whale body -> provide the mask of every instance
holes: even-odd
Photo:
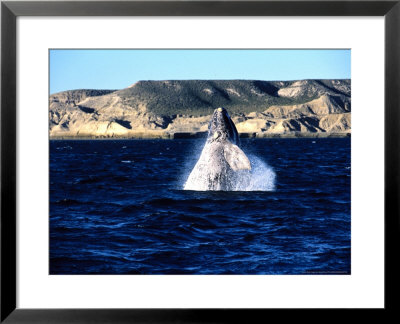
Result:
[[[239,147],[239,138],[237,130],[234,124],[225,108],[217,108],[214,112],[211,120],[209,126],[208,136],[200,157],[189,176],[184,186],[184,190],[196,190],[200,191],[215,190],[229,191],[234,190],[238,187],[238,182],[246,181],[249,177],[249,173],[251,169],[251,164],[248,158],[245,154]]]

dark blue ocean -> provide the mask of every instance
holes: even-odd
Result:
[[[263,163],[257,172],[267,172],[269,176],[257,175],[258,182],[269,182],[265,191],[203,192],[182,190],[185,181],[198,158],[205,139],[161,140],[50,140],[50,274],[351,274],[351,233],[350,196],[351,171],[350,138],[306,139],[242,139],[242,150]]]

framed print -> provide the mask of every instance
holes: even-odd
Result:
[[[399,26],[400,4],[396,1],[136,1],[117,2],[5,1],[1,5],[2,36],[1,155],[2,159],[1,236],[1,320],[7,322],[229,322],[267,315],[268,311],[331,309],[376,309],[379,315],[396,312],[394,293],[399,284],[394,264],[399,244],[398,186]]]

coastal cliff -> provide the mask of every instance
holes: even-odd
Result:
[[[242,137],[310,137],[349,136],[351,132],[351,80],[256,81],[246,80],[190,80],[172,81],[140,81],[123,90],[71,90],[49,95],[49,125],[50,139],[65,138],[172,138],[200,136],[206,132],[213,110],[221,106],[228,110]]]

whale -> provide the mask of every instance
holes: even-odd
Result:
[[[248,180],[252,167],[249,159],[240,147],[240,139],[235,125],[225,108],[221,107],[215,109],[209,124],[207,138],[198,160],[186,181],[184,187],[185,190],[209,191],[230,191],[237,190],[239,182],[243,188],[243,182]]]

